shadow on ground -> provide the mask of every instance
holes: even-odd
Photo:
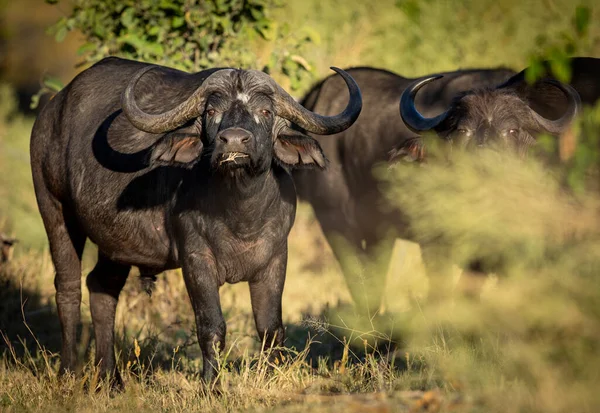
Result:
[[[60,328],[55,308],[49,300],[34,289],[22,285],[29,269],[8,263],[0,267],[0,330],[4,336],[0,341],[0,355],[11,347],[19,357],[26,353],[35,354],[41,346],[51,352],[58,352],[60,348]]]

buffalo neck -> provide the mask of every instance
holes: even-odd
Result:
[[[264,211],[264,207],[275,201],[279,196],[279,187],[277,179],[274,175],[272,169],[257,174],[249,174],[245,171],[237,173],[233,176],[226,174],[213,175],[211,182],[211,189],[215,192],[217,200],[222,203],[223,209],[235,213],[242,213],[249,209],[250,210]]]
[[[184,182],[179,193],[179,207],[184,209],[199,208],[207,213],[217,220],[224,222],[233,230],[237,232],[250,234],[258,232],[263,226],[265,221],[275,219],[281,211],[280,204],[283,198],[292,202],[287,190],[282,194],[285,184],[281,174],[271,169],[252,175],[241,173],[233,177],[220,173],[207,174],[205,170],[199,170],[194,179]]]

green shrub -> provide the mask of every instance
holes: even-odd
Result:
[[[108,56],[116,56],[170,66],[184,71],[195,72],[206,68],[223,66],[259,69],[287,81],[293,91],[311,79],[311,65],[301,56],[306,46],[319,40],[313,31],[303,29],[292,31],[288,25],[276,22],[270,15],[270,11],[282,5],[276,0],[75,0],[69,14],[50,27],[49,31],[60,42],[72,31],[81,33],[85,41],[78,51],[82,58],[81,66],[94,63]],[[53,92],[62,88],[55,81],[46,79],[40,93]],[[35,97],[31,105],[36,106],[40,97]],[[60,0],[45,0],[51,4],[58,4]],[[269,50],[269,54],[261,53],[265,48]]]

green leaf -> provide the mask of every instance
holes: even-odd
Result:
[[[572,72],[570,63],[569,59],[563,56],[562,58],[557,58],[553,59],[550,63],[550,68],[555,78],[564,83],[569,83],[571,79],[571,72]]]
[[[148,28],[147,33],[149,36],[154,36],[158,35],[161,31],[161,29],[160,27],[155,25],[156,26],[152,26],[149,30]]]
[[[91,52],[95,50],[97,46],[95,44],[91,43],[86,43],[84,44],[78,48],[76,53],[81,56],[89,52]]]
[[[182,8],[181,5],[169,0],[161,0],[159,7],[162,9],[168,9],[176,11],[181,11]]]
[[[54,77],[46,76],[44,80],[43,81],[44,86],[45,86],[52,91],[57,92],[58,92],[64,88],[64,83],[58,79]]]
[[[171,27],[176,29],[184,25],[185,24],[185,20],[183,16],[177,16],[173,18],[171,22]]]
[[[534,83],[544,74],[545,70],[542,61],[538,58],[534,58],[529,60],[529,65],[525,72],[525,79],[528,84]]]
[[[156,56],[160,56],[164,54],[164,50],[162,45],[157,43],[155,43],[145,42],[143,48],[144,51],[148,53],[152,54]]]
[[[251,16],[252,16],[254,20],[258,21],[263,19],[265,16],[264,12],[261,9],[253,8],[251,9],[250,10]]]
[[[121,22],[125,27],[130,28],[134,25],[134,21],[135,9],[132,7],[127,7],[123,12],[121,16]]]
[[[130,34],[125,34],[127,35],[121,36],[117,39],[119,43],[123,44],[127,44],[139,50],[143,48],[144,44],[144,40],[140,38],[136,35]]]
[[[576,7],[574,22],[576,30],[579,36],[584,35],[587,31],[590,23],[591,17],[591,11],[588,7],[579,5],[581,6]]]
[[[31,99],[30,104],[29,106],[32,110],[37,108],[38,107],[40,98],[42,94],[40,92],[42,91],[39,91],[39,92],[32,96]]]
[[[64,26],[59,27],[55,34],[55,40],[58,42],[62,42],[65,38],[68,32],[66,25],[62,25]]]

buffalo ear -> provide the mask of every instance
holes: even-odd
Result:
[[[408,140],[397,146],[389,152],[389,162],[394,163],[401,161],[406,162],[415,162],[422,163],[425,159],[425,146],[422,137],[416,137]]]
[[[161,139],[152,147],[150,157],[150,165],[156,165],[177,166],[189,168],[193,166],[199,159],[203,148],[203,144],[199,135],[184,133],[174,133],[166,136]]]
[[[317,167],[321,169],[325,168],[328,162],[319,143],[315,139],[300,132],[292,129],[288,127],[284,127],[275,140],[274,147],[275,158],[284,165],[290,167]]]
[[[532,84],[528,83],[525,78],[525,71],[523,71],[508,80],[497,88],[511,90],[527,103],[530,108],[547,119],[557,119],[568,110],[569,101],[563,92],[556,86],[543,80],[553,79],[549,76],[542,78]]]

